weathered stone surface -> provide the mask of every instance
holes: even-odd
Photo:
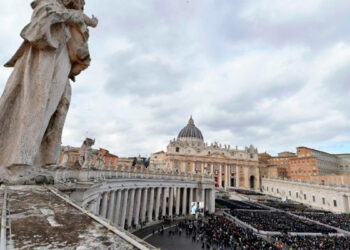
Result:
[[[41,186],[9,186],[8,191],[9,197],[8,201],[9,213],[9,218],[11,221],[11,234],[8,234],[7,248],[10,249],[98,249],[120,249],[131,250],[136,248],[92,219],[87,215],[76,209]],[[2,204],[3,190],[0,186],[0,209]]]
[[[9,180],[18,179],[18,175],[35,175],[36,168],[55,164],[59,154],[63,127],[70,103],[71,89],[69,78],[74,80],[74,77],[89,66],[90,60],[87,42],[89,35],[87,26],[96,27],[98,22],[95,17],[89,18],[83,13],[84,0],[37,0],[32,3],[33,13],[30,23],[22,30],[21,35],[24,41],[16,53],[5,66],[14,68],[0,100],[0,175]],[[27,167],[32,167],[30,173],[25,172]]]

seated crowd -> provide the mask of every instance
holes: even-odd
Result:
[[[291,249],[304,250],[345,250],[350,249],[350,238],[339,237],[319,236],[294,236],[284,235],[282,236],[275,237],[276,241],[276,245],[280,245],[277,242],[281,243],[282,246],[287,246]]]
[[[263,196],[263,194],[255,192],[255,191],[240,189],[236,189],[235,192],[241,194],[246,195],[250,195]]]
[[[293,211],[314,212],[318,212],[322,210],[318,210],[310,208],[303,204],[299,203],[292,202],[286,201],[288,202],[283,202],[275,200],[271,200],[269,199],[261,203],[267,206],[282,210],[287,211]]]
[[[334,214],[329,212],[325,212],[319,213],[321,212],[315,213],[310,213],[303,212],[301,213],[295,213],[297,214],[311,219],[317,221],[321,222],[321,223],[340,228],[347,231],[350,231],[350,214]]]
[[[249,224],[255,228],[262,231],[269,231],[286,233],[291,232],[301,232],[320,233],[325,234],[330,233],[334,233],[337,231],[314,223],[306,220],[302,220],[282,212],[250,211],[243,211],[231,210],[231,214],[241,220]]]
[[[221,199],[216,199],[216,203],[219,205],[224,206],[230,209],[238,209],[257,210],[266,210],[266,209],[261,207],[256,204],[250,202],[244,201],[231,200]]]

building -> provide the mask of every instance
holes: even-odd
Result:
[[[166,152],[162,151],[152,154],[150,160],[150,168],[169,172],[173,171],[186,175],[191,174],[212,175],[215,180],[217,188],[225,188],[235,187],[251,189],[260,189],[260,177],[258,163],[258,151],[252,145],[244,149],[232,148],[228,145],[222,145],[216,142],[209,144],[204,142],[204,138],[201,131],[195,125],[192,116],[186,125],[179,133],[177,138],[170,141]]]
[[[61,147],[61,150],[58,164],[64,167],[73,168],[79,168],[111,170],[116,170],[118,161],[118,156],[111,153],[107,150],[102,148],[98,149],[93,149],[92,147],[96,141],[89,138],[86,138],[83,143],[81,147],[77,147],[65,146]]]
[[[330,211],[338,213],[350,213],[350,187],[346,186],[330,185],[331,184],[325,185],[319,184],[302,181],[290,180],[286,180],[267,178],[263,178],[261,184],[263,193],[274,196],[299,202],[312,207],[316,209],[321,209]]]
[[[292,179],[297,180],[315,180],[315,176],[342,175],[347,175],[350,171],[349,167],[350,165],[349,155],[345,154],[341,155],[332,154],[314,149],[306,147],[297,147],[297,157],[293,158],[289,160],[289,166],[287,176]]]
[[[283,152],[278,154],[279,155],[274,157],[266,153],[260,154],[259,155],[259,159],[260,175],[264,178],[268,177],[275,178],[288,178],[288,171],[290,159],[296,158],[296,154],[295,153],[287,152]]]

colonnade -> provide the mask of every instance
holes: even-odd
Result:
[[[159,220],[165,217],[183,216],[191,214],[191,203],[197,201],[204,202],[204,209],[206,212],[215,213],[215,189],[168,186],[169,187],[149,187],[121,188],[100,193],[92,200],[88,203],[89,209],[97,215],[99,215],[108,220],[112,223],[123,228],[129,228],[136,227],[141,224]]]

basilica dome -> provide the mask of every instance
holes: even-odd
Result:
[[[191,116],[187,125],[187,126],[183,128],[180,132],[178,136],[178,139],[183,138],[189,138],[198,139],[203,141],[203,136],[200,130],[196,127],[192,118],[192,116]]]

